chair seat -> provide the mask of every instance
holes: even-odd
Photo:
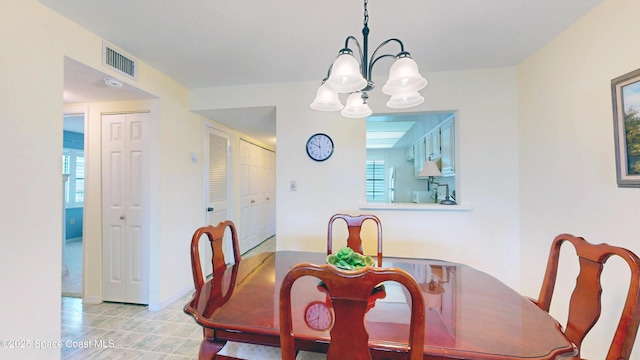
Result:
[[[275,347],[243,343],[228,341],[216,355],[218,357],[223,358],[228,357],[228,358],[252,360],[281,360],[281,349]],[[296,360],[326,360],[326,354],[306,351],[299,351],[296,356]]]
[[[281,352],[280,348],[276,347],[251,344],[229,341],[228,341],[216,355],[239,359],[254,360],[260,359],[261,360],[281,360]]]

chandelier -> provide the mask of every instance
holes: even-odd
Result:
[[[419,91],[427,85],[427,80],[420,75],[417,64],[411,57],[409,52],[405,51],[402,41],[395,38],[387,39],[378,46],[372,54],[370,62],[368,56],[368,39],[369,31],[368,22],[369,18],[367,6],[369,0],[364,0],[364,26],[362,31],[363,39],[362,48],[355,36],[348,36],[345,41],[345,47],[340,50],[337,58],[329,68],[328,72],[317,92],[311,108],[320,111],[340,111],[343,116],[351,118],[360,118],[370,116],[372,112],[367,103],[369,92],[374,89],[375,85],[371,78],[373,66],[381,59],[391,57],[395,59],[389,71],[389,77],[382,89],[383,93],[390,96],[387,106],[394,109],[408,108],[421,104],[424,100]],[[397,54],[386,53],[378,55],[379,50],[391,43],[399,44],[400,50]],[[349,47],[350,41],[356,44],[359,55],[358,61]],[[339,93],[349,93],[345,107],[340,101]]]

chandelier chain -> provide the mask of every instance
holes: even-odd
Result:
[[[364,21],[363,23],[366,28],[368,25],[368,20],[369,18],[367,4],[368,6],[368,0],[364,0]]]

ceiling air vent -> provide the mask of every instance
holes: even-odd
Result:
[[[137,70],[136,61],[132,59],[132,57],[109,44],[103,41],[103,50],[102,54],[103,64],[104,65],[113,69],[135,80],[137,77]]]

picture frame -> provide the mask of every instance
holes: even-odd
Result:
[[[611,85],[613,109],[614,134],[616,165],[617,183],[618,187],[640,187],[640,69],[633,71],[612,80]]]

